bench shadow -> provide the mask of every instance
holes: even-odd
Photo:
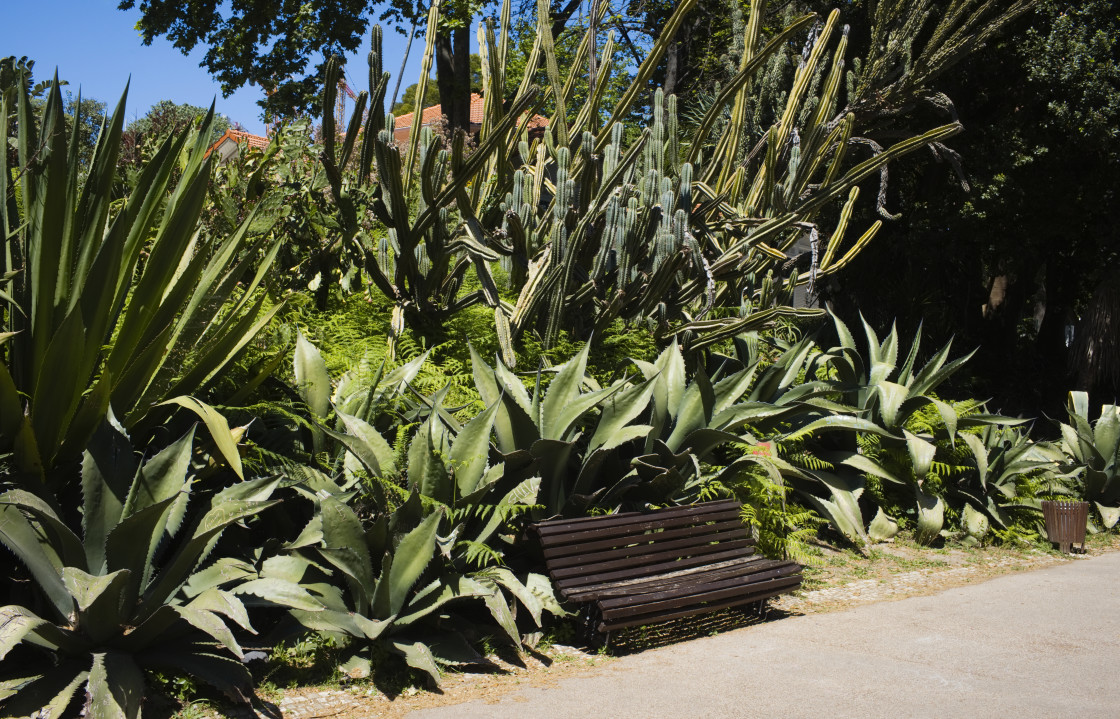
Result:
[[[617,630],[611,633],[607,653],[614,656],[624,656],[638,653],[704,637],[711,636],[792,616],[787,611],[771,608],[761,618],[754,607],[746,608],[729,608],[706,614],[700,614],[659,623]]]

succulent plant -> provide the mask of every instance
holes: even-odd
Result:
[[[15,453],[19,470],[38,477],[80,456],[111,404],[124,427],[137,431],[149,417],[158,425],[166,415],[156,408],[167,399],[205,391],[280,308],[265,309],[265,294],[257,290],[278,249],[278,240],[266,232],[272,221],[253,211],[225,238],[200,230],[199,218],[206,199],[213,159],[205,157],[214,116],[212,108],[198,129],[171,134],[141,171],[135,189],[122,200],[114,200],[114,184],[127,92],[104,126],[88,169],[78,166],[78,146],[64,129],[62,96],[57,81],[52,84],[39,119],[33,115],[23,67],[14,85],[4,89],[0,110],[0,135],[17,135],[18,168],[10,165],[11,152],[0,155],[0,229],[13,250],[5,255],[2,273],[11,280],[10,307],[3,315],[6,338],[0,360],[0,441]],[[10,118],[17,117],[18,128],[9,128]]]
[[[1105,528],[1113,528],[1120,520],[1120,407],[1109,404],[1102,405],[1098,419],[1091,421],[1088,393],[1075,391],[1069,393],[1066,410],[1071,423],[1059,423],[1062,435],[1061,448],[1066,456],[1063,469],[1078,481],[1081,496],[1095,506]]]
[[[11,605],[0,608],[0,659],[10,654],[0,686],[0,705],[6,716],[25,716],[41,710],[58,717],[84,692],[91,716],[138,717],[146,690],[143,671],[151,669],[187,673],[244,701],[253,695],[252,679],[241,661],[242,650],[234,634],[253,631],[245,605],[249,600],[310,610],[321,608],[303,588],[279,579],[231,580],[207,586],[205,562],[218,562],[212,555],[224,530],[236,523],[246,521],[274,505],[279,478],[242,480],[214,493],[201,493],[194,463],[194,429],[141,463],[121,425],[110,415],[96,431],[81,463],[82,507],[77,521],[51,497],[17,487],[0,494],[0,542],[23,564],[35,587],[28,606]]]

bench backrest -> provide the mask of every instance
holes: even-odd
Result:
[[[539,537],[551,577],[563,594],[584,586],[637,579],[648,576],[742,557],[754,553],[754,542],[740,518],[740,503],[734,499],[644,512],[634,512],[566,520],[554,520],[537,523],[533,528]]]

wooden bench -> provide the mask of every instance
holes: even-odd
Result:
[[[755,543],[740,518],[740,503],[729,500],[643,512],[634,512],[583,518],[544,521],[532,526],[540,540],[549,573],[563,600],[584,605],[588,631],[608,634],[617,629],[655,623],[701,613],[757,603],[761,612],[766,598],[793,591],[800,585],[802,567],[793,561],[769,560],[755,552]]]

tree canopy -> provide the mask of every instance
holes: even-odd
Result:
[[[307,0],[296,3],[285,0],[244,0],[234,3],[205,0],[182,2],[171,0],[122,0],[117,7],[122,10],[137,8],[142,14],[137,26],[145,45],[163,35],[185,55],[200,46],[206,48],[201,64],[220,82],[224,94],[229,94],[247,84],[259,85],[267,95],[262,104],[267,113],[281,116],[314,109],[314,100],[321,91],[321,72],[326,56],[356,51],[362,45],[375,3],[364,0]]]
[[[185,125],[205,116],[208,112],[207,108],[184,103],[180,104],[165,98],[153,105],[145,115],[129,123],[125,129],[126,133],[138,134],[142,133],[157,136],[163,136],[170,132],[181,130]],[[212,124],[211,140],[215,140],[231,128],[231,121],[223,115],[216,115]]]

